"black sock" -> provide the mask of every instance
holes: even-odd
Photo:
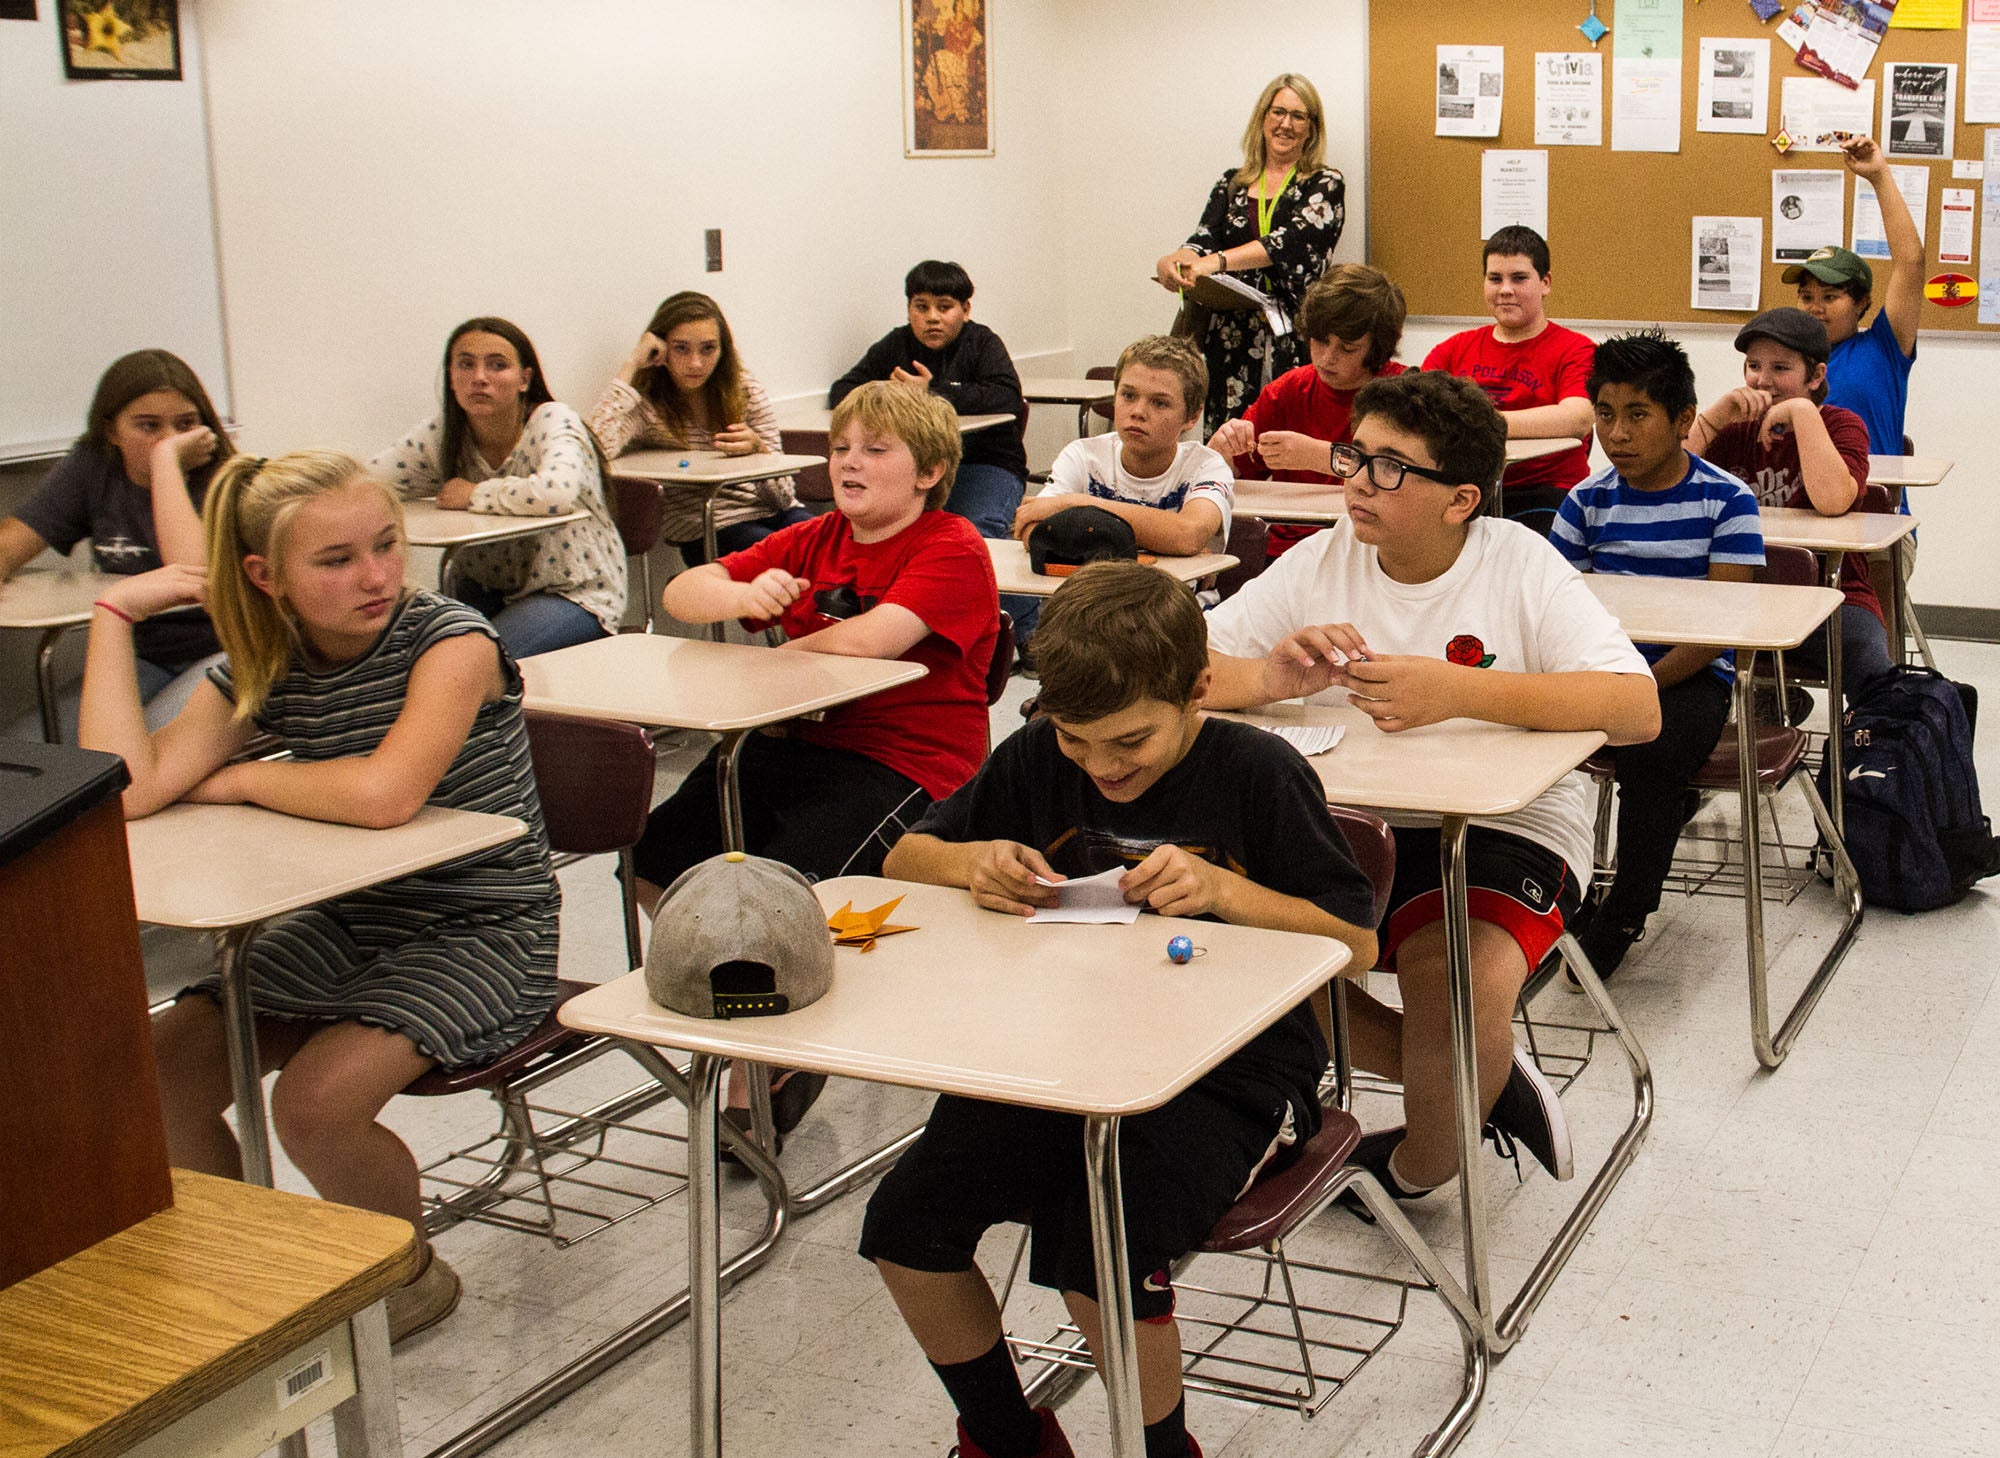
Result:
[[[1041,1417],[1028,1405],[1004,1336],[983,1356],[959,1364],[931,1363],[958,1411],[968,1437],[993,1458],[1029,1458],[1041,1447]]]
[[[1185,1396],[1170,1413],[1158,1422],[1144,1426],[1145,1458],[1187,1458],[1189,1450],[1185,1422]]]

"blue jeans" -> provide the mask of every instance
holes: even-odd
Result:
[[[609,636],[594,615],[567,599],[551,593],[535,593],[503,607],[504,592],[468,582],[460,584],[457,597],[489,617],[509,655],[517,660]]]
[[[812,519],[813,513],[801,506],[795,505],[770,515],[718,528],[716,535],[718,554],[724,556],[746,549],[783,528]],[[674,543],[687,567],[693,567],[706,564],[705,543],[699,536],[691,541]]]
[[[1892,665],[1883,622],[1866,608],[1852,603],[1843,603],[1840,612],[1843,695],[1850,708],[1869,682],[1889,671]],[[1826,663],[1824,629],[1816,631],[1804,644],[1787,652],[1788,660],[1814,674],[1824,674]]]
[[[945,509],[970,520],[984,538],[1003,540],[1011,538],[1014,518],[1024,494],[1025,483],[1003,468],[987,463],[960,464]],[[1017,644],[1025,644],[1031,635],[1039,614],[1040,600],[1034,597],[1009,595],[1000,599],[1000,605],[1014,620]]]

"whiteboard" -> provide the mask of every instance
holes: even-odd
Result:
[[[200,57],[191,4],[180,6],[183,81],[67,81],[63,74],[57,16],[61,0],[40,0],[36,21],[0,21],[0,462],[61,453],[80,434],[95,382],[112,359],[138,348],[160,347],[178,354],[193,367],[225,420],[231,416]]]

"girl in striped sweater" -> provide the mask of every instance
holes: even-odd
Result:
[[[377,1118],[387,1100],[432,1067],[485,1063],[532,1031],[554,1000],[559,900],[530,762],[519,673],[487,619],[463,604],[403,585],[405,547],[399,499],[354,459],[331,451],[303,451],[269,461],[237,455],[215,477],[205,509],[207,573],[179,564],[118,581],[95,606],[82,695],[80,743],[123,756],[132,775],[124,812],[137,819],[179,801],[256,804],[300,817],[379,828],[403,824],[427,805],[511,815],[529,825],[523,838],[450,864],[317,905],[270,924],[250,946],[248,964],[262,1065],[281,1071],[271,1097],[273,1125],[288,1155],[325,1198],[423,1222],[413,1155]],[[223,1022],[213,978],[186,991],[154,1026],[171,1158],[176,1165],[237,1177],[240,1153],[222,1115],[232,1096]],[[134,626],[164,609],[204,601],[228,655],[170,724],[149,734],[141,714],[132,659]],[[458,1277],[428,1250],[418,1277],[389,1299],[392,1335],[399,1337],[445,1316],[458,1299]],[[277,736],[290,759],[234,761],[258,731]]]

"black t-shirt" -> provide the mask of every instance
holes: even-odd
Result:
[[[16,516],[57,552],[67,554],[82,538],[91,538],[96,569],[106,574],[136,575],[162,567],[149,492],[129,481],[118,453],[88,439],[73,448],[49,473]],[[147,619],[134,629],[134,644],[137,657],[164,666],[182,666],[221,650],[209,618],[197,609],[191,608]],[[203,468],[189,476],[188,490],[199,513],[212,468]]]
[[[858,363],[829,388],[828,406],[837,406],[862,383],[889,379],[895,369],[911,370],[919,362],[932,373],[931,392],[944,399],[961,415],[1004,413],[1014,415],[1015,421],[964,434],[962,442],[964,464],[993,464],[1024,480],[1027,471],[1022,425],[1027,411],[1017,373],[1004,344],[992,329],[968,319],[958,336],[940,352],[922,344],[908,325],[895,328],[871,346]]]
[[[1052,723],[1038,718],[996,747],[978,774],[952,796],[932,806],[913,831],[953,842],[1009,839],[1038,849],[1057,871],[1070,878],[1138,864],[1160,844],[1174,843],[1265,888],[1305,899],[1353,925],[1370,926],[1373,919],[1373,893],[1328,811],[1318,777],[1292,747],[1262,729],[1230,721],[1206,720],[1186,755],[1134,802],[1118,803],[1104,799],[1081,769],[1060,752]],[[1309,1002],[1300,1004],[1200,1081],[1201,1087],[1262,1117],[1278,1113],[1273,1099],[1291,1103],[1302,1140],[1319,1128],[1317,1084],[1330,1056]]]

